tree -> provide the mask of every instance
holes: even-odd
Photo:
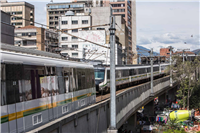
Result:
[[[198,75],[200,71],[199,72],[200,65],[199,58],[197,58],[193,61],[184,61],[183,63],[182,57],[178,56],[173,56],[172,59],[172,64],[168,69],[169,72],[171,70],[173,74],[172,75],[173,80],[177,81],[179,84],[179,88],[177,92],[177,97],[181,98],[181,101],[178,103],[181,104],[184,109],[187,101],[187,108],[189,111],[189,101],[191,96],[193,92],[194,87],[198,85],[199,84],[198,79]]]

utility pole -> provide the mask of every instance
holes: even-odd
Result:
[[[83,61],[85,61],[86,53],[85,52],[86,48],[83,48]]]
[[[149,51],[150,55],[151,69],[151,92],[150,96],[153,97],[154,97],[153,84],[153,59],[154,61],[153,53],[153,49],[152,47],[150,53]]]
[[[184,54],[185,50],[184,49],[182,54],[183,58],[183,65],[184,63]]]
[[[115,26],[115,16],[113,16],[112,11],[112,7],[109,8],[111,8],[110,25],[110,29],[109,27],[110,35],[110,126],[108,130],[108,133],[117,133],[116,124],[116,92],[115,75],[115,29],[116,31]]]
[[[172,86],[173,85],[172,80],[172,72],[171,68],[172,62],[172,50],[173,50],[172,46],[169,46],[170,54],[170,86]]]

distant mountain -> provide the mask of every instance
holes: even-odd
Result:
[[[141,56],[149,56],[148,50],[149,51],[151,50],[149,49],[148,49],[142,46],[138,46],[137,44],[137,53]],[[155,52],[152,53],[155,55],[159,55],[159,53]]]
[[[193,52],[197,55],[200,54],[200,49],[197,49],[192,51]]]

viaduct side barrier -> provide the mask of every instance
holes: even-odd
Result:
[[[29,133],[44,133],[48,132],[53,133],[57,133],[74,132],[78,133],[87,132],[92,133],[107,132],[108,127],[109,127],[110,118],[109,112],[110,114],[110,99],[106,100],[98,103],[79,110],[75,112],[71,113],[48,123],[33,130],[29,131]],[[120,128],[123,123],[140,108],[149,102],[154,99],[154,97],[150,97],[151,90],[150,86],[150,82],[137,86],[133,87],[129,89],[118,94],[117,94],[116,98],[116,102],[117,128]],[[170,87],[170,77],[168,76],[155,80],[154,81],[154,96],[158,96],[174,87],[174,86]]]

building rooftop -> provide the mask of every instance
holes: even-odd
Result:
[[[18,5],[18,6],[23,5],[29,6],[30,8],[34,8],[34,5],[31,4],[24,1],[13,2],[1,1],[0,4],[1,2],[1,7],[7,6]]]
[[[15,30],[26,29],[33,29],[38,28],[38,27],[31,25],[29,25],[24,27],[18,28]]]
[[[193,52],[189,51],[185,51],[184,54],[196,54]],[[176,52],[172,54],[182,54],[184,52],[182,51],[176,51]]]

